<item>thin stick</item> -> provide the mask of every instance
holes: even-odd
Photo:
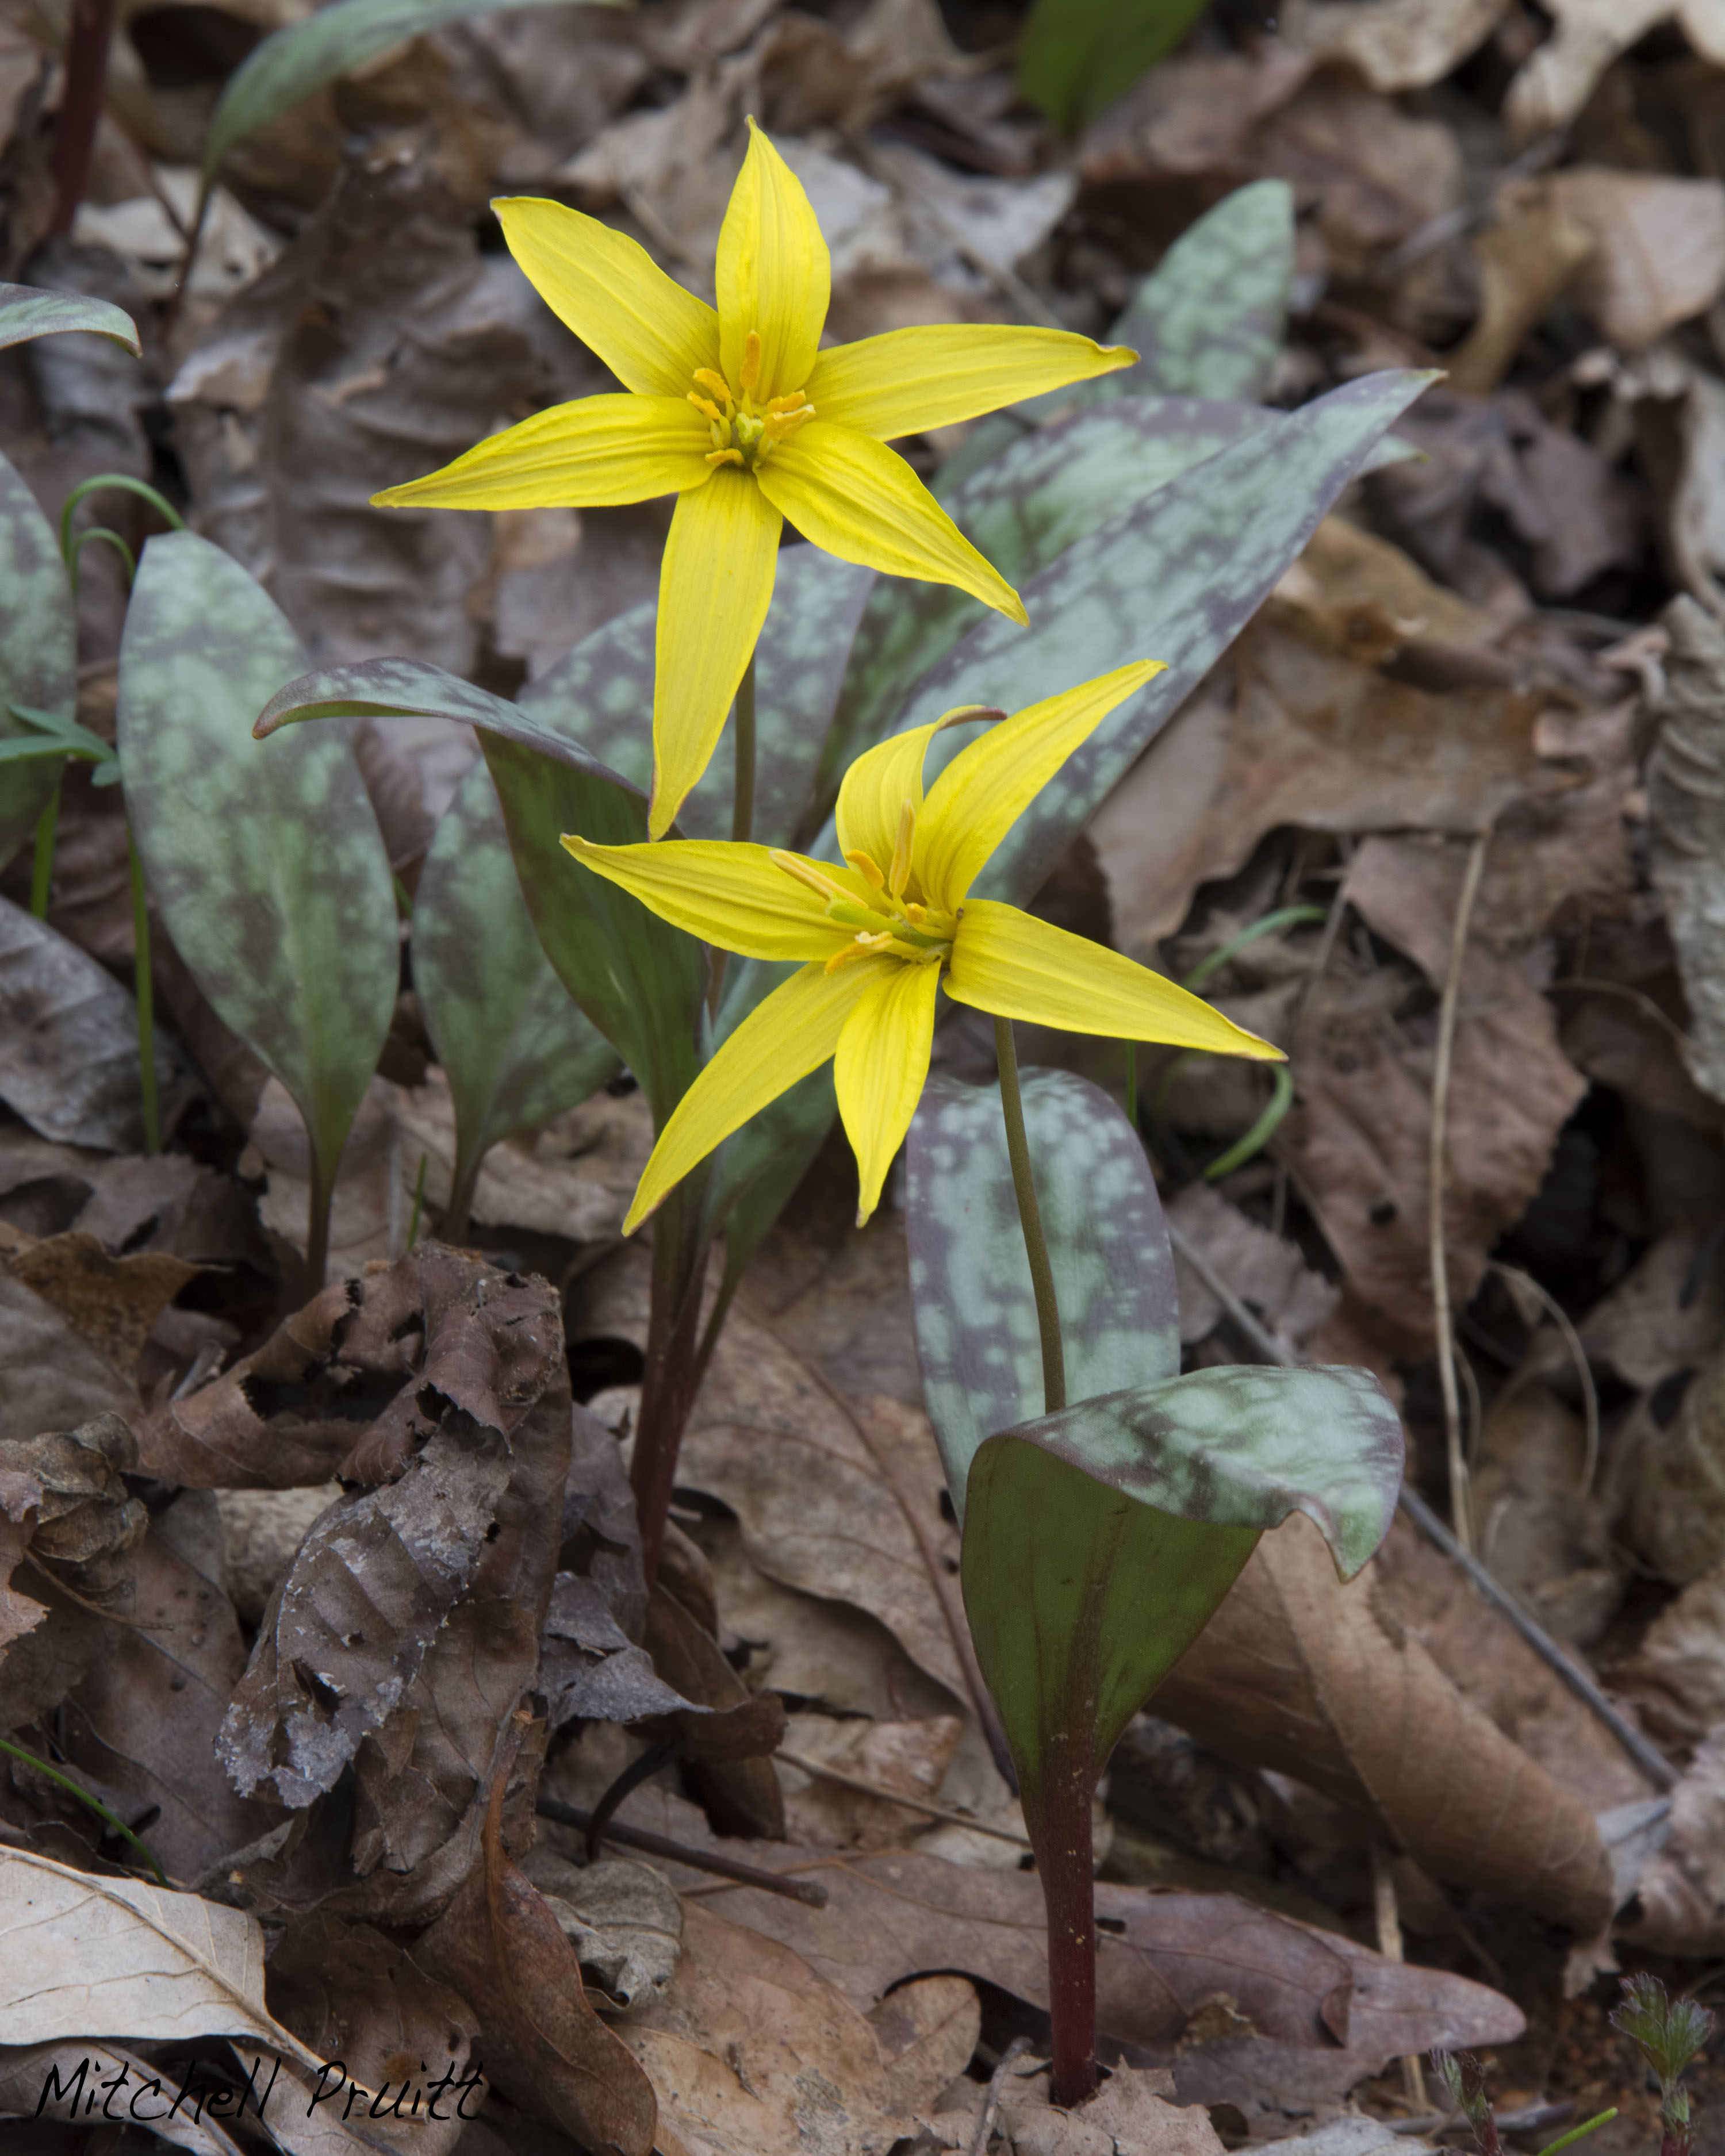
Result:
[[[1447,1111],[1455,1037],[1468,927],[1481,878],[1490,835],[1489,827],[1475,836],[1468,857],[1453,927],[1449,963],[1441,996],[1432,1095],[1429,1179],[1430,1191],[1429,1248],[1440,1378],[1445,1409],[1446,1453],[1452,1517],[1459,1542],[1471,1553],[1473,1544],[1466,1464],[1462,1451],[1460,1401],[1455,1364],[1454,1328],[1447,1267],[1444,1215]]]
[[[996,1839],[1024,1850],[1032,1847],[1029,1837],[1022,1833],[988,1825],[949,1808],[887,1789],[781,1747],[773,1756],[810,1776],[884,1801],[940,1822]]]
[[[605,1838],[619,1845],[707,1872],[728,1881],[757,1888],[819,1908],[827,1906],[827,1890],[817,1883],[794,1879],[682,1843],[612,1819],[605,1826]],[[534,1809],[539,1816],[583,1832],[590,1826],[592,1815],[583,1809],[540,1796]]]
[[[135,951],[135,983],[145,1153],[152,1156],[160,1151],[161,1136],[153,1040],[153,986],[146,893],[141,859],[128,824],[128,848]]]
[[[734,719],[734,775],[732,838],[734,843],[749,843],[752,837],[757,760],[756,690],[756,659],[752,650],[737,693]]]
[[[1040,1219],[1024,1119],[1012,1021],[998,1016],[993,1020],[1001,1095],[1014,1190],[1026,1247],[1037,1313],[1043,1370],[1045,1414],[1057,1412],[1066,1404],[1065,1370],[1058,1308],[1050,1262]]]
[[[1519,1281],[1538,1301],[1560,1331],[1576,1371],[1583,1398],[1587,1447],[1579,1491],[1584,1497],[1590,1494],[1597,1470],[1600,1443],[1600,1420],[1597,1390],[1584,1348],[1568,1314],[1542,1285],[1522,1270],[1493,1260],[1490,1269],[1508,1281]]]
[[[984,2156],[998,2118],[1005,2081],[1014,2062],[1030,2049],[1029,2038],[1022,2035],[1014,2037],[999,2058],[992,2074],[974,2135],[970,2143],[968,2156]]]
[[[1462,1568],[1479,1592],[1510,1622],[1552,1671],[1593,1712],[1657,1789],[1670,1791],[1680,1779],[1675,1768],[1636,1727],[1623,1717],[1587,1672],[1574,1664],[1486,1568],[1461,1544],[1425,1501],[1404,1483],[1398,1502],[1425,1537]]]
[[[1262,1323],[1240,1299],[1205,1256],[1175,1223],[1166,1219],[1164,1224],[1172,1247],[1218,1301],[1262,1360],[1285,1367],[1298,1367],[1302,1358]]]

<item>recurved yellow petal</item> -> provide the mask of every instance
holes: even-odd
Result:
[[[752,394],[759,404],[803,388],[814,362],[830,295],[830,256],[806,192],[768,139],[750,119],[750,145],[728,207],[718,243],[716,272],[723,372],[730,382]],[[759,375],[752,382],[746,372],[747,339],[752,331],[759,338]]]
[[[917,865],[924,888],[933,902],[950,911],[961,903],[978,873],[1019,817],[1105,716],[1165,666],[1160,662],[1136,662],[1021,711],[967,745],[941,773],[929,791],[918,834]]]
[[[829,553],[888,573],[955,585],[1021,624],[1029,620],[1017,594],[962,534],[903,459],[871,436],[818,418],[807,423],[760,462],[757,475],[762,491],[804,536]]]
[[[856,1224],[860,1228],[876,1208],[886,1175],[911,1125],[929,1069],[939,970],[937,965],[888,964],[880,967],[844,1025],[835,1054],[834,1079],[840,1115],[859,1163],[859,1204]]]
[[[828,974],[821,965],[809,965],[768,996],[722,1045],[680,1103],[655,1145],[623,1226],[630,1234],[696,1165],[754,1114],[834,1055],[846,1020],[880,970],[896,964],[892,960],[865,960]]]
[[[525,274],[563,323],[593,351],[631,392],[680,397],[689,391],[695,370],[715,366],[719,349],[718,319],[715,310],[666,275],[636,242],[590,217],[553,201],[522,197],[493,202],[508,244]]]
[[[621,505],[706,486],[713,473],[704,455],[711,444],[701,416],[681,398],[608,393],[558,405],[481,442],[440,470],[372,496],[374,505],[498,510],[539,506]]]
[[[649,836],[661,839],[710,761],[769,607],[782,520],[749,474],[730,465],[712,470],[707,484],[682,495],[677,505],[662,562],[656,631],[654,773],[649,820]]]
[[[1140,355],[1127,346],[1104,346],[1081,335],[1051,329],[995,325],[932,325],[902,328],[821,352],[805,390],[821,417],[885,440],[963,421],[1068,384],[1110,372],[1136,361]]]
[[[1155,1041],[1259,1060],[1284,1060],[1275,1045],[1237,1026],[1197,997],[1114,952],[1002,903],[975,901],[964,906],[946,985],[953,999],[993,1014],[1036,1022],[1055,1028],[1127,1040]]]
[[[769,960],[824,960],[853,937],[855,931],[827,921],[820,896],[773,864],[765,845],[701,841],[610,846],[596,844],[572,834],[561,842],[574,857],[640,899],[653,912],[696,937],[737,954]]]

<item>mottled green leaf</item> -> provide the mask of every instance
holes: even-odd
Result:
[[[558,5],[558,0],[336,0],[305,19],[277,30],[260,43],[228,80],[213,116],[203,158],[204,172],[212,176],[234,145],[287,110],[311,92],[392,45],[459,19],[488,16],[503,7]],[[593,4],[624,4],[624,0],[593,0]]]
[[[967,536],[1009,581],[1022,585],[1048,568],[1076,542],[1134,507],[1180,475],[1279,422],[1279,415],[1250,406],[1170,398],[1155,402],[1137,398],[1075,414],[1039,432],[1025,434],[957,484],[938,489],[945,506]],[[845,767],[857,754],[896,727],[898,709],[917,681],[991,614],[979,602],[951,587],[882,578],[863,612],[822,773],[822,808],[829,808]]]
[[[836,560],[809,545],[797,544],[781,551],[773,599],[757,651],[757,779],[753,836],[764,844],[790,844],[805,816],[863,605],[876,580],[871,572]],[[521,705],[584,741],[605,762],[644,788],[650,783],[655,601],[648,601],[603,626],[521,695]],[[679,814],[678,830],[698,839],[730,837],[734,780],[734,726],[729,726],[706,771]]]
[[[987,1438],[971,1466],[962,1562],[963,1590],[979,1660],[1029,1793],[1079,1712],[1091,1717],[1089,1774],[1100,1774],[1122,1729],[1203,1626],[1261,1533],[1298,1509],[1320,1526],[1345,1577],[1357,1573],[1379,1545],[1394,1517],[1404,1460],[1401,1424],[1394,1407],[1370,1373],[1343,1368],[1209,1369],[1094,1399]]]
[[[135,324],[121,309],[105,301],[79,293],[55,291],[17,285],[0,284],[0,348],[47,335],[82,331],[105,336],[138,357],[141,347]]]
[[[977,887],[977,896],[1027,901],[1115,784],[1249,620],[1394,418],[1430,383],[1431,375],[1395,371],[1353,381],[1217,454],[1076,542],[1022,592],[1032,624],[1027,630],[992,614],[923,678],[892,730],[917,726],[963,701],[1014,710],[1136,659],[1161,659],[1168,669],[1114,711],[1046,786],[998,851]],[[950,752],[937,740],[929,759],[930,779]]]
[[[1033,1839],[1064,1780],[1077,1782],[1086,1801],[1124,1727],[1208,1622],[1256,1544],[1260,1530],[1186,1521],[1142,1505],[1034,1444],[995,1436],[983,1445],[972,1467],[961,1558],[961,1585],[978,1658],[1010,1748]]]
[[[1010,1170],[999,1090],[935,1075],[927,1086],[907,1142],[905,1195],[912,1306],[925,1395],[955,1505],[962,1513],[971,1462],[984,1438],[1039,1414],[1044,1395],[1035,1302]],[[1061,1321],[1069,1398],[1083,1399],[1178,1375],[1180,1353],[1173,1262],[1153,1178],[1136,1132],[1104,1091],[1073,1074],[1036,1069],[1023,1074],[1022,1103]]]
[[[75,702],[75,640],[73,608],[64,564],[51,527],[20,476],[0,457],[0,740],[29,737],[35,730],[13,714],[14,705],[71,719]],[[0,869],[26,844],[60,773],[60,763],[29,762],[0,767]]]
[[[293,681],[266,706],[256,722],[260,735],[305,718],[353,716],[445,716],[476,726],[501,806],[521,892],[547,956],[585,1014],[637,1075],[662,1126],[697,1068],[693,1037],[706,970],[693,940],[653,916],[629,894],[574,860],[558,842],[572,831],[599,843],[633,844],[646,839],[645,798],[636,785],[603,765],[567,726],[567,706],[557,697],[511,704],[428,664],[394,659],[317,670]]]
[[[711,1240],[722,1233],[726,1245],[726,1281],[733,1286],[819,1154],[837,1108],[832,1065],[829,1061],[782,1094],[726,1141],[715,1155],[704,1195],[704,1233]]]
[[[468,1192],[485,1151],[500,1139],[578,1105],[616,1073],[617,1055],[584,1017],[549,963],[523,901],[495,786],[482,762],[473,766],[436,829],[415,893],[412,931],[413,973],[426,1025],[449,1082],[456,1120],[455,1192]]]
[[[1205,0],[1037,0],[1019,37],[1017,73],[1019,90],[1065,131],[1075,136],[1153,65],[1174,49],[1202,12]]]
[[[187,532],[148,542],[128,609],[119,667],[118,741],[127,806],[153,898],[182,957],[214,1009],[280,1078],[304,1116],[316,1162],[331,1173],[388,1032],[400,975],[396,917],[388,856],[350,744],[335,730],[300,732],[259,744],[250,737],[253,716],[284,681],[303,670],[305,656],[285,618],[247,572],[216,546]]]

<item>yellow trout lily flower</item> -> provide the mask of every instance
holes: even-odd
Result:
[[[1281,1052],[1189,993],[1119,954],[1001,902],[968,900],[970,888],[1019,815],[1106,715],[1162,668],[1139,662],[1022,711],[960,751],[924,795],[922,769],[928,742],[945,726],[980,715],[964,710],[891,738],[859,758],[845,776],[836,811],[844,867],[759,844],[700,841],[608,846],[566,835],[561,843],[579,860],[630,892],[656,914],[718,948],[757,958],[806,962],[730,1034],[671,1116],[649,1161],[624,1227],[629,1233],[700,1161],[772,1100],[832,1058],[840,1114],[860,1163],[859,1225],[875,1210],[887,1170],[906,1133],[929,1068],[938,985],[955,1000],[993,1014],[1079,1032],[1279,1060]]]
[[[831,555],[891,574],[952,584],[1023,624],[1019,598],[958,531],[888,440],[972,418],[1031,395],[1130,364],[1137,353],[1052,329],[986,325],[913,326],[820,351],[830,289],[829,254],[804,189],[752,121],[749,146],[717,243],[716,311],[663,273],[639,244],[598,221],[552,201],[521,198],[494,203],[514,257],[552,308],[624,383],[628,394],[597,395],[552,408],[480,444],[440,471],[373,496],[377,504],[493,510],[628,504],[675,492],[679,496],[660,572],[649,835],[661,838],[709,763],[768,611],[783,521]]]

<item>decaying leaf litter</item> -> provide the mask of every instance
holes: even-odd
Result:
[[[1402,1407],[1411,1482],[1664,1758],[1656,1774],[1406,1518],[1347,1589],[1303,1520],[1276,1529],[1116,1754],[1102,1799],[1101,2029],[1116,2071],[1070,2117],[1048,2108],[1041,1900],[979,1712],[901,1184],[860,1233],[849,1153],[828,1145],[745,1274],[694,1407],[671,1537],[649,1596],[625,1472],[646,1341],[647,1259],[619,1241],[651,1138],[639,1091],[541,954],[473,732],[434,715],[305,731],[271,784],[320,790],[326,849],[316,859],[272,834],[272,796],[215,798],[238,857],[268,855],[279,908],[250,942],[198,918],[207,854],[151,876],[156,1152],[138,1078],[127,822],[98,762],[63,780],[46,923],[33,916],[30,838],[48,788],[29,762],[5,765],[0,1040],[0,2105],[44,2148],[85,2145],[48,2066],[238,2092],[272,2067],[315,2092],[328,2061],[367,2093],[270,2107],[280,2144],[667,2150],[1207,2149],[1436,2112],[1397,2062],[1437,2045],[1494,2051],[1504,2107],[1621,2104],[1625,2149],[1652,2129],[1627,2053],[1603,2024],[1622,1964],[1703,1992],[1725,1942],[1717,791],[1725,665],[1725,36],[1707,8],[1391,1],[1209,17],[1136,80],[1015,85],[1012,8],[703,1],[437,20],[239,132],[221,162],[192,275],[172,297],[223,82],[298,10],[123,9],[82,206],[54,235],[55,59],[63,28],[25,10],[8,18],[5,275],[105,303],[138,326],[143,362],[90,334],[42,336],[7,354],[0,382],[8,485],[56,519],[68,492],[102,474],[153,484],[187,518],[202,610],[81,547],[76,613],[22,511],[8,528],[7,713],[73,710],[122,751],[135,821],[195,775],[146,755],[151,696],[177,696],[213,731],[309,666],[429,660],[541,724],[583,709],[583,738],[629,777],[663,506],[403,517],[367,501],[499,428],[608,385],[499,250],[495,193],[548,195],[603,215],[693,283],[709,262],[752,113],[796,170],[833,249],[834,337],[922,322],[1053,321],[1143,354],[1127,374],[909,444],[961,527],[1013,579],[1075,609],[1121,560],[1172,584],[1217,472],[1296,454],[1276,422],[1382,367],[1444,367],[1223,647],[1158,652],[1190,677],[1076,845],[1019,828],[1013,896],[1178,978],[1288,1051],[1290,1082],[1219,1060],[1147,1054],[1132,1075],[1175,1232],[1182,1353],[1189,1369],[1258,1360],[1357,1363]],[[788,834],[831,795],[793,752],[835,715],[865,742],[906,693],[943,710],[942,665],[980,613],[935,586],[895,613],[862,572],[787,556],[827,624],[818,649],[773,644],[761,660]],[[296,904],[347,922],[341,978],[307,989],[271,938]],[[1126,1096],[1119,1050],[1050,1032],[1026,1058]],[[369,2101],[485,2071],[453,2125],[383,2117]],[[987,1027],[962,1009],[942,1029],[937,1084],[993,1077]],[[959,692],[1024,701],[1005,644],[968,643]],[[182,2146],[255,2145],[233,2097],[174,2122]],[[634,1759],[657,1755],[595,1863],[584,1821]],[[310,1275],[308,1189],[333,1175],[329,1286]],[[135,496],[87,504],[136,552],[162,528]],[[730,804],[719,769],[684,828],[717,836]],[[344,1015],[335,1095],[303,1058]]]

